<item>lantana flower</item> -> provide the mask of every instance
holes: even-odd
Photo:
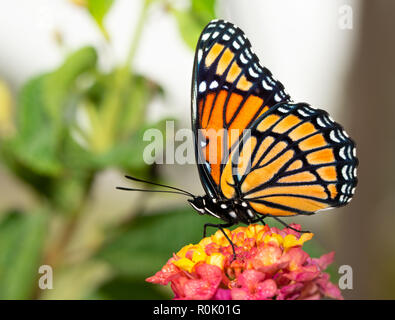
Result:
[[[274,300],[319,299],[326,297],[336,299],[343,299],[340,291],[337,286],[330,282],[328,274],[324,272],[328,265],[332,263],[334,258],[334,252],[323,255],[319,258],[312,258],[302,249],[303,243],[313,238],[313,233],[300,233],[288,228],[281,229],[255,224],[245,227],[239,227],[232,231],[223,230],[235,245],[236,259],[234,259],[232,247],[220,229],[212,236],[203,238],[198,244],[190,244],[184,247],[170,258],[166,264],[153,276],[145,280],[149,282],[164,285],[171,284],[171,288],[175,294],[174,299],[227,300]],[[293,223],[291,227],[297,230],[301,230],[301,226]]]

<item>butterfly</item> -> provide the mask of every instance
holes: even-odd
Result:
[[[294,103],[280,82],[274,79],[270,71],[261,65],[243,31],[232,23],[221,20],[214,20],[207,25],[201,35],[197,45],[193,70],[192,89],[192,128],[194,132],[197,164],[200,177],[206,196],[196,197],[188,202],[200,213],[212,215],[225,221],[227,227],[240,222],[248,224],[255,222],[267,216],[274,217],[300,215],[309,215],[319,211],[345,205],[352,200],[357,182],[357,169],[358,162],[355,145],[343,128],[331,118],[326,111],[314,108],[305,103]],[[212,132],[224,132],[213,136]],[[217,145],[210,149],[211,144]]]
[[[205,224],[204,231],[210,226],[219,228],[233,245],[223,229],[239,223],[250,224],[271,216],[286,225],[279,217],[299,215],[310,215],[319,211],[346,205],[353,197],[357,183],[357,161],[355,145],[341,125],[335,122],[326,111],[314,108],[306,103],[295,103],[279,81],[274,79],[271,72],[260,63],[243,31],[232,23],[221,20],[213,20],[203,29],[197,44],[193,69],[191,101],[192,129],[194,134],[195,154],[199,175],[205,192],[205,196],[197,196],[178,188],[155,184],[175,190],[169,192],[184,194],[190,196],[189,203],[200,214],[207,214],[223,220],[223,224]],[[141,179],[127,177],[136,181],[147,182]]]

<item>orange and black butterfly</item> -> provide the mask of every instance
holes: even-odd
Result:
[[[357,182],[356,169],[358,162],[354,143],[340,125],[332,120],[327,112],[312,107],[305,103],[295,103],[291,101],[282,84],[273,78],[271,72],[260,64],[256,55],[252,52],[250,43],[241,30],[231,23],[219,19],[209,23],[203,31],[197,45],[193,70],[192,91],[192,125],[195,135],[196,158],[200,177],[207,195],[195,198],[189,202],[199,213],[213,215],[225,221],[225,227],[239,222],[249,224],[268,216],[275,217],[312,214],[318,211],[344,205],[350,201],[354,193]],[[215,144],[215,148],[210,148],[210,144]]]
[[[357,161],[355,145],[341,126],[332,120],[326,111],[313,108],[309,104],[292,102],[281,83],[273,78],[271,72],[260,64],[256,55],[252,52],[250,43],[241,30],[231,23],[219,19],[209,23],[202,32],[196,48],[192,84],[192,128],[194,132],[196,157],[199,174],[206,196],[196,196],[177,188],[170,192],[181,193],[192,197],[189,202],[198,213],[211,215],[223,220],[223,224],[205,224],[222,229],[240,223],[248,224],[261,221],[266,217],[278,218],[284,216],[309,215],[319,211],[347,204],[353,196],[357,182],[356,173]],[[144,182],[138,178],[128,178]]]

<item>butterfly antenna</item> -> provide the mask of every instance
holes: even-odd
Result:
[[[159,186],[167,188],[178,191],[178,192],[165,191],[153,190],[145,190],[148,192],[163,192],[172,193],[183,194],[195,198],[195,196],[191,193],[182,189],[166,185],[152,182],[126,175],[125,176],[126,178],[130,180],[139,182],[146,183],[152,185]],[[143,191],[146,189],[132,189],[135,191]]]
[[[149,190],[145,189],[131,188],[120,187],[116,187],[116,189],[120,190],[131,191],[149,192],[162,193],[166,193],[179,194],[187,196],[191,196],[189,194],[182,192],[173,191],[161,190]]]

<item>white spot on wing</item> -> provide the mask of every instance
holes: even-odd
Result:
[[[211,33],[205,33],[204,35],[203,33],[202,40],[205,41],[209,38],[210,34]]]
[[[340,149],[339,154],[342,159],[346,159],[345,150],[346,147],[344,146]]]
[[[203,93],[204,92],[206,91],[207,86],[205,81],[202,81],[199,85],[199,92]]]
[[[253,77],[256,78],[260,75],[257,73],[256,73],[250,66],[249,70],[249,74]]]
[[[347,180],[349,179],[348,174],[348,166],[346,165],[342,168],[342,172],[341,170],[344,179]]]
[[[277,110],[283,113],[287,113],[289,110],[282,107],[279,107]]]
[[[209,87],[210,89],[214,89],[218,87],[218,83],[215,79],[214,81],[212,81]]]
[[[321,118],[317,118],[317,122],[319,126],[324,127],[322,128],[326,127],[325,123],[323,122]]]
[[[244,64],[248,63],[248,58],[247,60],[243,54],[242,52],[240,55],[240,61]]]
[[[340,141],[335,135],[335,131],[333,130],[330,132],[330,136],[331,140],[335,142],[340,143]]]
[[[268,84],[264,78],[262,81],[262,85],[265,90],[271,90],[274,88]]]
[[[299,109],[298,112],[299,114],[305,117],[308,117],[310,115],[301,109]]]
[[[200,62],[202,58],[203,53],[201,48],[200,50],[199,48],[198,53],[198,61]]]

